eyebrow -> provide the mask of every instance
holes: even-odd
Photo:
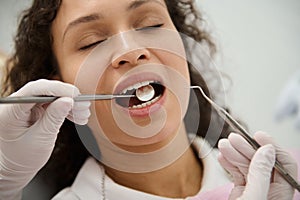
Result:
[[[64,41],[64,39],[66,34],[69,30],[70,29],[80,24],[85,23],[90,23],[90,22],[99,20],[100,19],[105,17],[99,13],[93,13],[93,14],[81,17],[80,17],[76,19],[70,23],[68,25],[65,31],[64,31],[62,40]],[[136,0],[132,2],[131,2],[127,8],[126,10],[129,11],[136,9],[140,7],[145,4],[150,3],[157,3],[164,7],[166,6],[160,1],[158,0]]]
[[[97,14],[96,13],[86,16],[80,17],[68,24],[68,25],[65,31],[64,30],[63,38],[63,42],[65,37],[65,36],[69,29],[70,29],[78,25],[78,24],[87,23],[94,21],[96,21],[104,17],[100,14]]]
[[[161,1],[157,0],[136,0],[131,3],[130,4],[127,8],[126,10],[128,11],[131,10],[136,9],[141,6],[147,3],[157,3],[163,6],[164,8],[165,6]]]

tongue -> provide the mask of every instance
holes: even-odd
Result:
[[[135,97],[131,97],[129,101],[129,107],[133,107],[135,105],[139,105],[143,103],[139,100],[139,99]]]

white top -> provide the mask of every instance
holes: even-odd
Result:
[[[145,200],[171,200],[171,198],[162,197],[146,193],[139,191],[120,185],[116,183],[106,175],[104,173],[104,169],[92,158],[88,158],[80,170],[72,186],[64,189],[55,196],[52,200],[99,200],[103,199],[102,182],[104,174],[105,193],[105,199],[110,200],[130,200],[134,199]],[[218,152],[216,149],[212,149],[210,145],[202,138],[196,138],[193,142],[193,146],[199,153],[199,158],[201,158],[203,165],[203,174],[202,185],[201,189],[199,193],[205,192],[219,187],[227,184],[231,182],[229,176],[221,166],[217,160],[217,156]]]

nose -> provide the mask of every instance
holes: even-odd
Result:
[[[113,60],[112,65],[114,68],[118,68],[125,65],[135,66],[142,62],[146,61],[150,59],[150,52],[145,48],[139,48],[141,49],[136,49],[129,52],[127,52],[117,58]]]

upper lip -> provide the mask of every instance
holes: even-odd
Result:
[[[114,94],[121,94],[123,90],[138,83],[141,83],[147,81],[153,81],[158,82],[162,84],[163,84],[163,82],[162,77],[161,77],[157,74],[146,72],[148,73],[139,73],[131,75],[122,79],[119,84],[115,87],[114,92]]]

